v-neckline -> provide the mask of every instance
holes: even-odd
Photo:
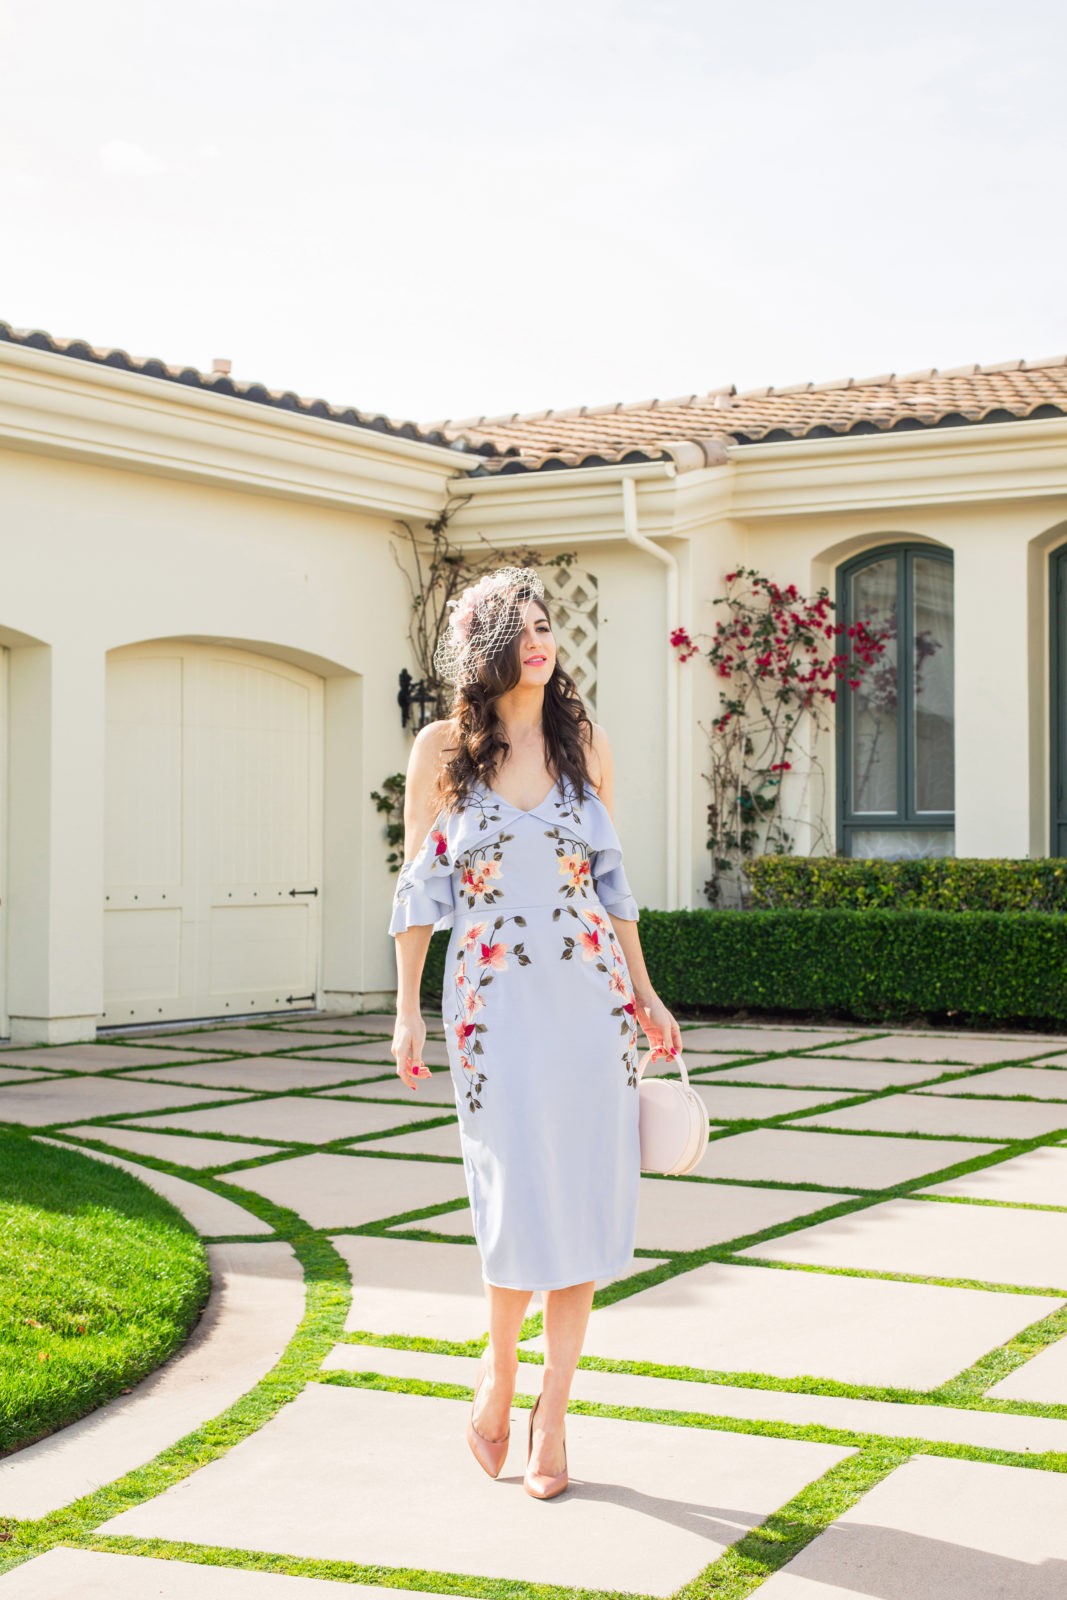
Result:
[[[482,787],[486,789],[487,793],[493,796],[512,809],[524,815],[529,815],[540,810],[551,798],[553,794],[559,787],[559,780],[556,780],[540,802],[531,808],[522,808],[509,801],[494,789],[483,783]]]

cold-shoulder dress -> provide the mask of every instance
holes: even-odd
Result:
[[[403,865],[395,888],[390,934],[421,924],[452,931],[446,953],[442,1013],[458,1114],[464,1170],[484,1279],[495,1286],[545,1290],[618,1275],[632,1263],[639,1187],[637,1029],[630,972],[609,915],[639,920],[610,813],[591,788],[579,806],[572,781],[566,777],[532,810],[520,809],[479,783],[459,810],[439,813],[415,857]]]

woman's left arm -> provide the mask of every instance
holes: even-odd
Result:
[[[681,1051],[682,1037],[678,1023],[654,990],[648,975],[640,943],[637,922],[608,914],[623,951],[633,986],[636,1020],[644,1030],[649,1043],[653,1060],[659,1053],[668,1056]]]
[[[653,1058],[658,1054],[670,1055],[681,1051],[682,1039],[679,1025],[653,988],[645,964],[636,921],[617,917],[609,913],[611,922],[624,954],[634,991],[635,1019],[646,1034]],[[591,765],[600,777],[595,787],[614,824],[612,787],[613,773],[610,743],[604,729],[593,722],[592,755]]]

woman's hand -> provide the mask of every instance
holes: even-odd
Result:
[[[644,1001],[635,995],[635,1017],[645,1033],[650,1047],[650,1060],[654,1060],[661,1056],[670,1057],[681,1050],[682,1038],[678,1023],[658,996],[653,991]]]
[[[390,1052],[397,1061],[396,1073],[408,1087],[415,1091],[419,1077],[430,1077],[430,1070],[425,1065],[422,1058],[426,1037],[426,1028],[419,1010],[397,1016]]]

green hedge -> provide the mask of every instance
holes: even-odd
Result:
[[[1035,912],[1023,917],[989,912],[850,910],[700,910],[667,913],[641,910],[642,946],[653,982],[666,1004],[693,1008],[773,1010],[849,1018],[867,1022],[915,1019],[1005,1025],[1061,1026],[1067,1021],[1067,920],[1060,914]]]
[[[667,912],[641,908],[639,927],[646,964],[658,993],[669,1007],[687,1011],[745,1010],[854,1020],[866,1023],[921,1021],[936,1023],[1057,1028],[1067,1025],[1067,918],[1051,912],[1012,917],[987,911],[785,910],[699,910]],[[423,1001],[426,1017],[440,1015],[447,931],[432,938],[425,971]]]
[[[746,863],[745,872],[753,887],[753,907],[761,909],[852,909],[935,910],[949,912],[1067,912],[1067,858],[1003,859],[941,857],[891,861],[868,859],[767,855]]]

